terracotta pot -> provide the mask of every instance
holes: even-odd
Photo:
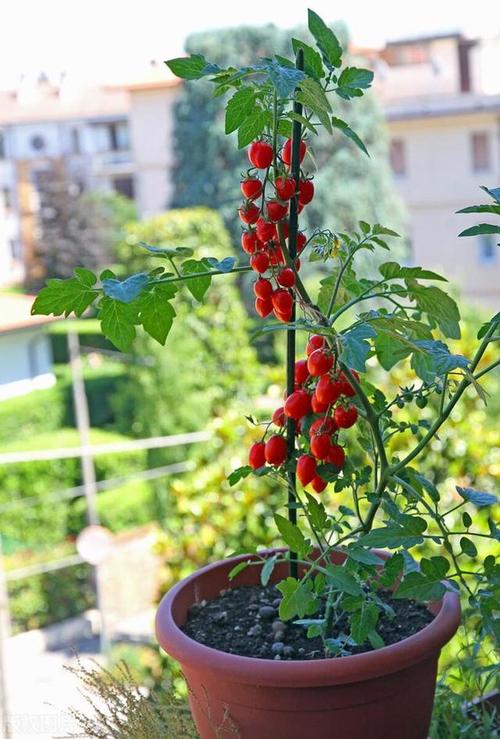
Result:
[[[157,613],[156,628],[158,641],[167,653],[179,662],[189,686],[191,710],[201,739],[227,739],[234,737],[245,739],[426,739],[431,717],[438,660],[441,649],[456,632],[460,619],[459,597],[448,591],[442,600],[428,605],[435,616],[434,620],[418,633],[395,644],[367,653],[345,657],[307,661],[278,661],[237,656],[204,646],[184,634],[180,627],[186,622],[188,610],[193,603],[216,598],[221,590],[230,587],[259,584],[260,566],[247,567],[229,585],[228,574],[235,564],[250,557],[238,556],[206,566],[174,586],[162,599]],[[271,581],[277,582],[287,575],[286,564],[275,566]],[[332,559],[340,564],[345,557],[337,552]]]

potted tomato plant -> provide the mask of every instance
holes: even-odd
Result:
[[[377,277],[356,277],[357,266],[368,252],[389,250],[396,233],[388,227],[361,221],[355,231],[302,231],[299,216],[314,198],[314,138],[321,125],[333,136],[345,135],[365,154],[361,138],[335,112],[335,100],[361,97],[371,85],[372,71],[343,64],[343,50],[334,32],[311,10],[308,24],[315,46],[292,39],[293,58],[262,58],[250,66],[221,68],[199,55],[167,61],[171,70],[184,80],[209,79],[216,95],[228,95],[225,121],[227,134],[237,131],[238,147],[248,149],[248,169],[240,180],[243,264],[237,267],[235,258],[197,260],[189,249],[141,245],[167,265],[120,281],[109,269],[99,276],[80,268],[70,280],[50,280],[34,302],[33,313],[80,314],[95,305],[104,334],[121,350],[129,348],[139,326],[164,345],[175,316],[175,294],[185,288],[201,301],[213,278],[237,272],[254,271],[255,312],[266,321],[261,331],[285,331],[287,340],[286,386],[283,403],[263,426],[262,438],[249,449],[248,464],[230,473],[230,485],[243,484],[248,474],[273,477],[286,488],[282,509],[274,517],[285,548],[242,554],[207,565],[170,589],[160,605],[156,624],[159,642],[181,665],[188,683],[193,714],[201,737],[237,736],[246,739],[304,738],[424,739],[429,728],[439,652],[457,630],[460,619],[459,592],[478,613],[477,639],[491,639],[494,632],[494,557],[478,562],[475,537],[498,538],[492,521],[488,533],[475,527],[469,509],[490,506],[496,501],[492,494],[458,486],[453,504],[443,503],[436,485],[419,472],[418,461],[469,387],[484,395],[480,382],[500,361],[485,362],[500,334],[499,314],[480,329],[476,354],[471,359],[451,352],[445,340],[460,338],[459,311],[437,272],[388,260],[379,265]],[[399,362],[410,363],[415,382],[387,396],[366,378],[366,361],[386,371]],[[437,413],[412,424],[398,411],[411,403],[423,410],[434,395],[440,399]],[[301,262],[316,262],[322,275],[317,297],[312,298],[301,277]],[[407,455],[390,454],[389,441],[399,433],[415,437],[412,449]],[[500,214],[499,190],[489,190],[494,205],[477,206],[476,211]],[[435,552],[416,561],[411,551],[425,543],[434,545]],[[348,490],[353,505],[336,505],[335,494]],[[295,354],[299,341],[305,353]]]

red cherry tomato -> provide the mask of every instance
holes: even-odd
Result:
[[[311,397],[305,390],[295,390],[286,400],[284,406],[284,414],[288,417],[298,420],[307,415],[311,412]]]
[[[309,355],[308,362],[308,369],[311,375],[315,376],[319,376],[327,374],[333,366],[333,358],[332,354],[323,349],[316,349]]]
[[[241,245],[244,252],[248,254],[252,254],[256,251],[257,247],[257,236],[255,231],[244,231],[241,236]]]
[[[273,160],[273,149],[266,141],[255,141],[250,146],[248,150],[248,157],[251,164],[258,169],[267,169],[271,164]]]
[[[265,445],[263,442],[259,442],[252,445],[249,451],[249,465],[254,469],[258,469],[265,465],[266,460],[265,455]]]
[[[290,288],[295,285],[295,275],[293,269],[287,267],[283,269],[278,273],[277,278],[277,282],[283,287]]]
[[[310,483],[316,476],[316,470],[317,468],[316,461],[311,455],[301,455],[297,461],[296,473],[299,480],[304,487]]]
[[[254,282],[253,287],[253,291],[256,297],[265,299],[268,298],[270,299],[273,292],[273,287],[271,282],[267,279],[263,278],[259,278]]]
[[[240,185],[241,191],[244,197],[249,200],[253,200],[260,196],[262,192],[262,185],[261,181],[257,178],[248,178],[241,181]]]
[[[275,237],[276,232],[276,228],[274,224],[260,217],[256,220],[256,228],[257,236],[259,240],[265,243],[271,240]]]
[[[268,218],[273,222],[277,222],[282,220],[286,215],[288,211],[288,205],[280,202],[276,200],[272,200],[267,202],[267,210]]]
[[[321,403],[329,405],[335,402],[340,397],[342,390],[341,384],[336,381],[332,381],[328,375],[323,375],[318,382],[315,391],[316,397]]]
[[[312,486],[315,492],[320,493],[324,491],[328,484],[324,479],[317,475],[312,481]]]
[[[342,468],[345,462],[345,453],[343,448],[336,444],[332,444],[328,455],[326,459],[327,462],[336,466],[337,467]]]
[[[250,265],[252,269],[256,272],[260,274],[264,273],[269,267],[270,263],[269,257],[266,253],[262,252],[254,253],[250,258]]]
[[[328,457],[332,445],[330,435],[326,433],[322,433],[317,435],[313,435],[310,440],[310,444],[311,452],[317,459],[324,460]]]
[[[324,416],[316,420],[312,423],[309,429],[309,433],[310,437],[323,433],[332,434],[337,430],[337,426],[333,418]]]
[[[358,412],[355,406],[350,405],[346,407],[342,406],[338,406],[335,410],[334,414],[334,418],[339,428],[349,428],[355,424],[357,420],[358,416]]]
[[[308,379],[310,377],[309,372],[307,368],[307,360],[297,360],[295,363],[295,368],[294,372],[295,378],[295,383],[301,385],[305,383]]]
[[[262,298],[258,297],[255,301],[255,309],[258,315],[262,318],[266,317],[273,311],[273,307],[272,302],[270,298]]]
[[[247,203],[242,205],[239,210],[239,215],[242,222],[246,224],[253,224],[257,222],[259,218],[260,213],[259,209],[255,205],[251,203]]]
[[[272,422],[279,427],[283,427],[286,421],[286,418],[284,412],[284,408],[282,407],[278,407],[274,412],[272,416]]]
[[[309,339],[306,348],[306,353],[308,357],[314,350],[323,348],[325,345],[325,340],[323,336],[315,334],[312,334]]]
[[[292,309],[293,305],[293,298],[290,292],[283,288],[279,288],[273,292],[272,296],[272,300],[273,308],[280,313],[286,314]]]
[[[265,460],[270,464],[277,466],[281,465],[287,459],[287,443],[284,437],[279,435],[274,435],[269,438],[265,445]]]
[[[281,177],[281,176],[275,179],[275,186],[276,192],[280,200],[288,200],[294,196],[296,188],[295,185],[295,180],[291,178]]]
[[[292,140],[288,138],[283,147],[281,155],[282,156],[282,160],[287,166],[291,166],[292,152]],[[306,144],[302,139],[300,145],[300,152],[299,161],[302,162],[304,158],[307,149]]]
[[[314,196],[314,185],[312,180],[301,180],[299,183],[299,201],[302,205],[306,205],[311,202]]]

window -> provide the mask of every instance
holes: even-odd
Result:
[[[80,139],[79,130],[74,127],[71,131],[71,150],[73,154],[81,154]]]
[[[119,121],[102,124],[95,125],[95,139],[97,151],[103,152],[116,151],[125,151],[129,149],[128,125],[126,121]]]
[[[132,176],[124,176],[122,177],[118,177],[113,180],[113,187],[116,192],[130,199],[134,199],[134,181]]]
[[[496,244],[492,234],[484,234],[479,236],[479,263],[490,264],[497,261],[497,257],[499,248]]]
[[[12,197],[10,188],[6,187],[2,187],[2,195],[3,205],[6,210],[11,209],[12,207]]]
[[[4,135],[2,131],[0,131],[0,159],[4,159],[6,155],[5,152],[5,140]]]
[[[490,142],[489,134],[484,132],[478,132],[471,135],[472,168],[474,172],[482,172],[490,170],[491,163]]]
[[[390,163],[393,173],[397,175],[402,175],[406,174],[406,150],[404,141],[400,139],[393,139],[390,143],[390,150],[389,154],[390,158]]]
[[[11,259],[16,261],[21,260],[22,256],[22,252],[21,250],[19,241],[16,239],[9,239],[9,250]]]
[[[41,151],[45,148],[46,144],[44,139],[41,135],[36,135],[31,138],[31,139],[30,143],[33,150],[37,151]]]

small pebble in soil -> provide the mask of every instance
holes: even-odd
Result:
[[[205,600],[191,607],[184,630],[187,635],[201,643],[227,653],[257,658],[281,660],[305,660],[329,658],[319,637],[308,639],[305,628],[290,621],[285,623],[278,618],[278,609],[281,599],[275,585],[242,587],[222,591],[219,597],[209,602]],[[377,630],[386,645],[393,644],[419,631],[432,621],[433,617],[424,605],[411,600],[392,599],[389,593],[380,590],[379,596],[390,605],[395,615],[393,619],[386,613],[382,612],[379,619]],[[338,620],[333,638],[350,630],[345,613]],[[372,650],[371,644],[367,644],[350,647],[352,655]],[[320,612],[313,617],[322,617]]]
[[[273,618],[276,614],[275,608],[272,608],[274,607],[267,605],[265,605],[260,607],[258,612],[260,617],[264,619],[268,619]]]

